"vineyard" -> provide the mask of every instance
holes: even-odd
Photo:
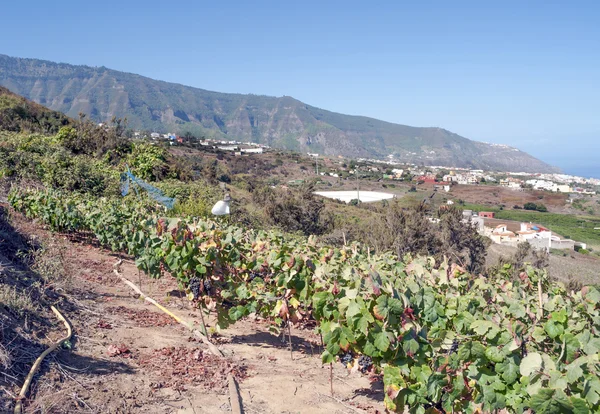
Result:
[[[591,286],[571,293],[549,279],[545,272],[528,268],[515,280],[507,280],[503,273],[487,278],[469,274],[457,265],[422,257],[397,257],[390,253],[375,255],[357,243],[337,248],[322,246],[314,238],[295,237],[274,231],[258,231],[190,217],[174,220],[139,202],[92,198],[50,191],[13,191],[8,199],[12,207],[33,219],[40,219],[53,231],[66,233],[134,257],[137,268],[154,279],[167,275],[174,276],[199,307],[217,316],[219,330],[253,313],[271,321],[275,330],[305,321],[314,321],[323,341],[322,363],[342,362],[350,370],[383,374],[385,406],[396,412],[498,412],[583,413],[600,411],[600,291]]]

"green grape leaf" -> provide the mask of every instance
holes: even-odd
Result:
[[[541,355],[538,353],[529,353],[521,362],[519,369],[522,376],[528,377],[533,373],[542,369],[543,365],[543,361]]]
[[[571,364],[567,365],[566,370],[567,381],[571,384],[578,382],[583,375],[584,373],[580,365],[578,364]]]
[[[488,347],[485,351],[485,355],[489,360],[493,362],[498,363],[502,362],[505,358],[501,350],[500,351],[497,347],[491,346],[492,347]]]
[[[229,309],[229,317],[234,321],[236,321],[247,315],[247,309],[243,306],[239,305]]]
[[[519,375],[519,366],[516,360],[516,357],[508,357],[500,363],[496,364],[495,368],[496,372],[500,373],[503,380],[509,385],[515,383]]]
[[[552,320],[561,324],[563,324],[567,322],[567,314],[565,309],[564,308],[559,311],[555,312],[552,312],[551,316],[551,320]]]
[[[563,336],[563,340],[565,345],[565,354],[566,362],[569,363],[575,360],[581,345],[578,339],[573,334],[569,333],[565,333]]]
[[[562,324],[558,323],[553,320],[548,320],[544,325],[544,329],[550,338],[554,339],[561,335],[564,331],[564,328]]]
[[[474,341],[468,341],[468,342],[460,346],[458,350],[458,356],[461,361],[471,361],[477,358],[479,358],[485,355],[485,348],[480,342]]]
[[[600,380],[596,377],[592,377],[585,380],[583,385],[583,389],[582,396],[592,405],[597,405],[600,401]]]
[[[590,409],[587,403],[584,399],[577,397],[573,396],[569,398],[573,408],[573,414],[588,414],[590,413]]]
[[[374,339],[374,346],[382,352],[386,352],[388,349],[390,345],[390,341],[385,331],[381,331],[383,332],[373,333]]]
[[[583,350],[587,355],[593,355],[599,352],[600,350],[600,338],[592,338],[584,345]]]
[[[541,342],[547,338],[547,335],[543,327],[539,326],[536,326],[533,331],[532,336],[533,339],[537,342]]]
[[[538,393],[531,397],[530,402],[530,407],[534,410],[536,414],[552,414],[573,413],[573,406],[563,391],[552,389],[540,389]]]
[[[478,335],[483,335],[487,333],[494,325],[492,322],[484,320],[476,320],[471,323],[471,324],[470,328],[475,331]]]

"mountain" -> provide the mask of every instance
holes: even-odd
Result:
[[[473,141],[441,128],[426,128],[401,125],[361,116],[343,115],[314,107],[287,96],[282,97],[221,93],[156,80],[103,67],[90,67],[0,55],[0,85],[50,108],[75,117],[81,112],[100,122],[110,120],[113,116],[126,117],[131,128],[160,131],[187,132],[208,137],[257,142],[276,147],[308,152],[352,157],[383,158],[393,154],[397,161],[506,171],[553,172],[557,169],[517,149]]]

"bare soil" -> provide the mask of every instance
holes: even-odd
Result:
[[[73,325],[74,336],[69,345],[46,358],[25,402],[25,413],[215,413],[231,411],[226,377],[231,373],[238,379],[245,413],[315,413],[384,412],[381,379],[350,373],[339,364],[333,364],[333,397],[330,392],[330,366],[320,362],[320,342],[311,329],[292,328],[293,357],[285,341],[269,333],[267,322],[250,319],[239,322],[213,338],[226,357],[215,357],[185,329],[150,304],[141,300],[113,274],[113,264],[118,259],[112,253],[59,237],[52,236],[38,225],[13,214],[12,223],[20,234],[33,235],[40,240],[51,238],[64,247],[65,277],[69,282],[53,289],[55,303]],[[6,345],[10,357],[20,360],[0,381],[0,396],[7,396],[0,409],[10,412],[22,381],[32,363],[44,348],[64,335],[64,326],[42,305],[38,324],[13,317],[17,325],[30,324],[29,328]],[[140,286],[144,292],[187,320],[199,321],[199,313],[183,296],[172,278],[151,280],[139,273],[132,262],[126,260],[121,266],[122,275]],[[22,326],[15,326],[14,331],[21,330]]]
[[[528,190],[518,191],[497,186],[483,185],[457,185],[452,187],[451,191],[447,196],[457,199],[461,199],[469,203],[496,206],[503,204],[508,208],[518,205],[522,207],[526,203],[530,202],[543,204],[552,212],[562,213],[565,208],[566,202],[568,195],[561,193],[553,193],[545,191]]]

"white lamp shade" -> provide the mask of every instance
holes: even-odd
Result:
[[[230,213],[230,201],[219,200],[213,207],[212,210],[212,214],[217,216],[222,215],[226,215]]]

